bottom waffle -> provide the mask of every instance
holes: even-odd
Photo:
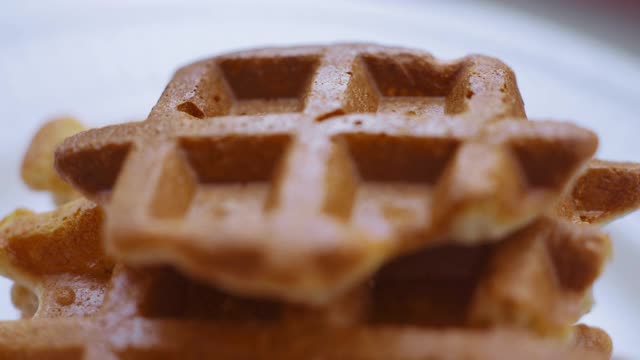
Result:
[[[403,325],[381,325],[365,324],[346,326],[321,325],[282,316],[283,307],[275,303],[238,299],[209,289],[207,295],[172,271],[157,269],[138,270],[116,266],[109,294],[100,312],[87,317],[41,318],[0,323],[0,359],[171,359],[175,358],[194,359],[206,358],[241,359],[302,359],[307,358],[350,359],[605,359],[610,355],[611,345],[606,334],[598,329],[581,326],[576,327],[575,337],[569,343],[539,338],[521,330],[499,329],[434,329]]]
[[[196,358],[201,354],[223,354],[229,358],[256,358],[256,353],[267,358],[299,358],[309,354],[323,354],[328,358],[457,358],[490,359],[501,353],[507,359],[527,349],[544,358],[567,358],[590,349],[604,358],[611,352],[605,343],[582,339],[592,337],[596,330],[576,331],[578,346],[566,345],[566,334],[573,333],[571,325],[589,308],[585,304],[591,287],[609,253],[609,240],[593,227],[556,220],[542,219],[496,244],[478,247],[450,246],[428,249],[396,260],[383,268],[368,282],[326,307],[312,308],[232,296],[184,277],[169,269],[134,269],[112,263],[101,251],[101,228],[103,219],[99,208],[85,200],[78,200],[50,213],[41,214],[19,211],[0,223],[0,271],[19,282],[13,299],[28,319],[0,324],[0,353],[15,355],[26,348],[36,352],[20,354],[28,358],[38,358],[39,351],[62,354],[63,358],[105,358],[98,355],[111,352],[124,359],[153,358],[162,355],[171,358],[178,352]],[[558,343],[536,338],[532,333],[558,339]],[[39,305],[34,313],[33,298],[26,289],[35,293]],[[209,339],[199,344],[193,339]]]
[[[44,320],[28,323],[0,324],[0,359],[129,359],[133,360],[152,359],[309,359],[469,359],[608,359],[608,349],[604,352],[537,339],[525,333],[502,330],[477,331],[469,330],[455,330],[437,331],[405,327],[363,328],[302,329],[294,327],[224,324],[198,321],[154,320],[135,319],[120,321],[115,328],[96,327],[94,322],[72,319]]]

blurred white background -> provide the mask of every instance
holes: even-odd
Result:
[[[639,1],[392,1],[336,0],[310,1],[219,1],[139,0],[85,1],[28,1],[3,1],[0,5],[0,116],[3,126],[0,132],[0,214],[6,214],[19,205],[42,211],[51,207],[48,196],[29,192],[19,181],[19,162],[30,138],[41,122],[52,115],[73,114],[92,126],[144,118],[176,67],[200,58],[235,49],[258,46],[346,41],[365,41],[421,48],[445,59],[472,53],[483,53],[501,58],[516,70],[529,117],[536,119],[572,120],[599,133],[601,141],[599,156],[607,159],[640,161],[640,143],[635,138],[640,132],[638,105],[640,98],[640,30]],[[597,306],[585,321],[604,328],[613,336],[616,355],[640,357],[636,325],[640,323],[640,285],[638,281],[640,250],[640,215],[632,215],[607,227],[615,242],[615,257],[596,288]],[[0,280],[0,318],[16,317],[8,296],[8,281]]]

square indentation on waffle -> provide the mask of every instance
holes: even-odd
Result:
[[[213,219],[231,216],[248,217],[258,217],[263,211],[269,190],[272,176],[291,140],[289,135],[244,136],[240,135],[230,135],[217,138],[183,137],[178,142],[179,151],[167,154],[150,207],[151,215],[158,218],[207,217]]]
[[[319,62],[319,58],[315,56],[305,56],[303,57],[283,57],[236,59],[222,60],[219,64],[232,95],[236,100],[230,112],[237,115],[248,115],[266,113],[274,113],[297,112],[302,111],[304,107],[304,96]]]
[[[304,51],[302,52],[285,53],[278,56],[269,56],[256,53],[251,56],[231,55],[195,64],[183,80],[186,81],[186,86],[171,90],[182,94],[173,100],[178,100],[175,104],[175,109],[197,118],[204,118],[228,115],[239,116],[302,112],[305,108],[306,95],[320,63],[321,55],[318,51]],[[192,71],[198,73],[198,78],[192,78]],[[178,78],[182,74],[178,72]]]
[[[460,63],[456,64],[438,64],[424,57],[409,53],[390,54],[369,54],[363,55],[354,63],[353,76],[350,85],[350,96],[348,100],[354,105],[361,102],[360,110],[378,112],[387,112],[415,116],[423,116],[440,117],[453,109],[451,102],[456,101],[453,89],[462,68]]]

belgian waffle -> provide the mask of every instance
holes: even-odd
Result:
[[[605,223],[630,212],[640,207],[640,164],[627,162],[616,162],[597,160],[593,160],[583,175],[579,177],[571,191],[557,206],[555,213],[573,220],[591,223]]]
[[[513,358],[604,359],[611,355],[611,340],[603,330],[574,324],[591,306],[590,290],[610,252],[609,238],[588,223],[604,223],[639,206],[640,165],[589,160],[596,147],[594,134],[564,123],[527,121],[512,71],[499,61],[478,55],[443,63],[420,51],[364,45],[339,46],[269,49],[230,54],[196,63],[179,70],[146,121],[92,130],[70,138],[55,152],[58,171],[93,202],[80,198],[44,215],[20,209],[0,223],[0,272],[16,281],[11,296],[24,319],[0,324],[0,358],[126,359],[197,358],[298,359],[302,358],[413,359],[509,359]],[[44,127],[33,140],[22,175],[32,187],[62,194],[67,190],[51,171],[52,146],[79,129],[60,120]],[[61,203],[75,196],[58,196]]]
[[[105,354],[112,352],[121,358],[137,359],[156,356],[220,354],[234,358],[255,354],[259,357],[299,358],[309,354],[323,354],[330,358],[460,358],[491,359],[498,355],[508,358],[519,351],[532,349],[532,356],[567,357],[588,352],[596,358],[605,358],[611,351],[606,334],[596,329],[580,328],[574,338],[575,346],[548,338],[563,338],[584,310],[584,299],[608,252],[608,240],[593,227],[545,218],[500,242],[472,248],[450,245],[400,258],[386,265],[366,283],[329,304],[318,308],[261,299],[237,297],[184,277],[169,269],[143,269],[114,264],[100,250],[102,218],[99,208],[85,200],[76,200],[51,213],[35,214],[22,210],[5,218],[0,228],[0,270],[17,281],[18,285],[36,294],[38,310],[32,311],[33,296],[23,295],[13,298],[27,319],[15,322],[0,323],[0,357],[19,354],[36,359],[42,353],[60,354],[61,358],[107,358]],[[385,350],[379,353],[369,348],[374,343],[384,344]],[[209,340],[198,345],[204,333]],[[536,333],[548,339],[537,338]]]
[[[419,51],[369,45],[337,45],[324,47],[276,48],[229,54],[180,68],[146,121],[87,131],[65,141],[56,154],[57,171],[86,196],[106,207],[106,248],[110,254],[131,264],[172,264],[191,275],[231,291],[252,295],[266,295],[306,303],[323,304],[368,276],[388,260],[416,249],[452,241],[468,244],[496,241],[551,209],[596,149],[596,135],[573,125],[547,121],[527,122],[513,71],[496,59],[475,55],[446,63]]]

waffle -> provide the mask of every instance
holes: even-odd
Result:
[[[576,328],[573,345],[547,339],[563,337],[584,311],[584,300],[608,253],[609,240],[593,227],[559,220],[543,219],[497,243],[473,247],[446,245],[399,258],[387,264],[368,281],[327,305],[320,308],[233,296],[164,268],[135,268],[113,263],[100,249],[103,220],[99,208],[85,200],[76,200],[51,213],[34,214],[22,209],[3,220],[0,230],[0,272],[16,280],[19,286],[36,293],[39,305],[36,311],[26,304],[34,298],[27,293],[13,298],[27,320],[0,323],[0,357],[23,356],[36,359],[44,353],[67,358],[105,358],[107,352],[114,352],[119,358],[134,359],[178,356],[196,357],[215,353],[228,358],[302,358],[311,354],[333,358],[443,358],[493,359],[531,351],[533,358],[570,358],[575,355],[606,359],[611,350],[607,335],[596,329]]]
[[[90,199],[105,206],[107,221],[105,225],[107,251],[119,259],[136,264],[172,264],[191,275],[234,292],[314,304],[325,303],[367,277],[387,261],[415,249],[451,241],[472,245],[497,240],[550,209],[596,149],[596,135],[570,124],[547,121],[527,122],[513,71],[496,59],[474,55],[447,63],[419,51],[368,45],[336,45],[324,47],[276,48],[228,54],[180,68],[145,121],[91,130],[68,139],[56,151],[56,167],[66,180]]]
[[[640,164],[625,162],[613,162],[598,160],[593,160],[583,175],[579,177],[570,194],[564,198],[556,207],[555,213],[577,222],[600,223],[605,223],[630,212],[640,207]]]
[[[39,305],[39,300],[35,293],[27,287],[23,285],[17,284],[13,284],[11,288],[11,298],[12,302],[15,306],[20,312],[22,318],[30,318],[34,316],[38,309]]]
[[[640,164],[628,162],[614,162],[595,159],[591,161],[586,169],[578,178],[571,192],[565,196],[557,205],[553,213],[560,216],[574,221],[603,224],[637,209],[640,205]],[[53,165],[55,146],[60,144],[63,140],[85,129],[81,122],[74,118],[61,117],[47,121],[37,132],[33,138],[23,160],[22,169],[22,179],[31,189],[50,192],[56,205],[61,205],[82,196],[59,177]]]
[[[16,305],[26,316],[34,310],[32,294],[38,295],[35,303],[41,304],[34,313],[35,317],[50,317],[88,314],[97,310],[102,303],[107,284],[110,278],[113,262],[103,254],[100,234],[103,222],[102,211],[95,205],[82,198],[64,205],[54,212],[38,214],[25,210],[18,210],[4,219],[0,224],[0,273],[15,280],[18,285],[14,287],[12,297]]]
[[[75,191],[71,186],[60,178],[53,167],[55,148],[66,138],[84,130],[85,128],[78,120],[68,117],[60,117],[48,121],[38,130],[31,143],[26,153],[22,164],[21,173],[23,181],[33,190],[46,191],[51,192],[55,203],[59,205],[69,201],[80,197],[80,194]]]

